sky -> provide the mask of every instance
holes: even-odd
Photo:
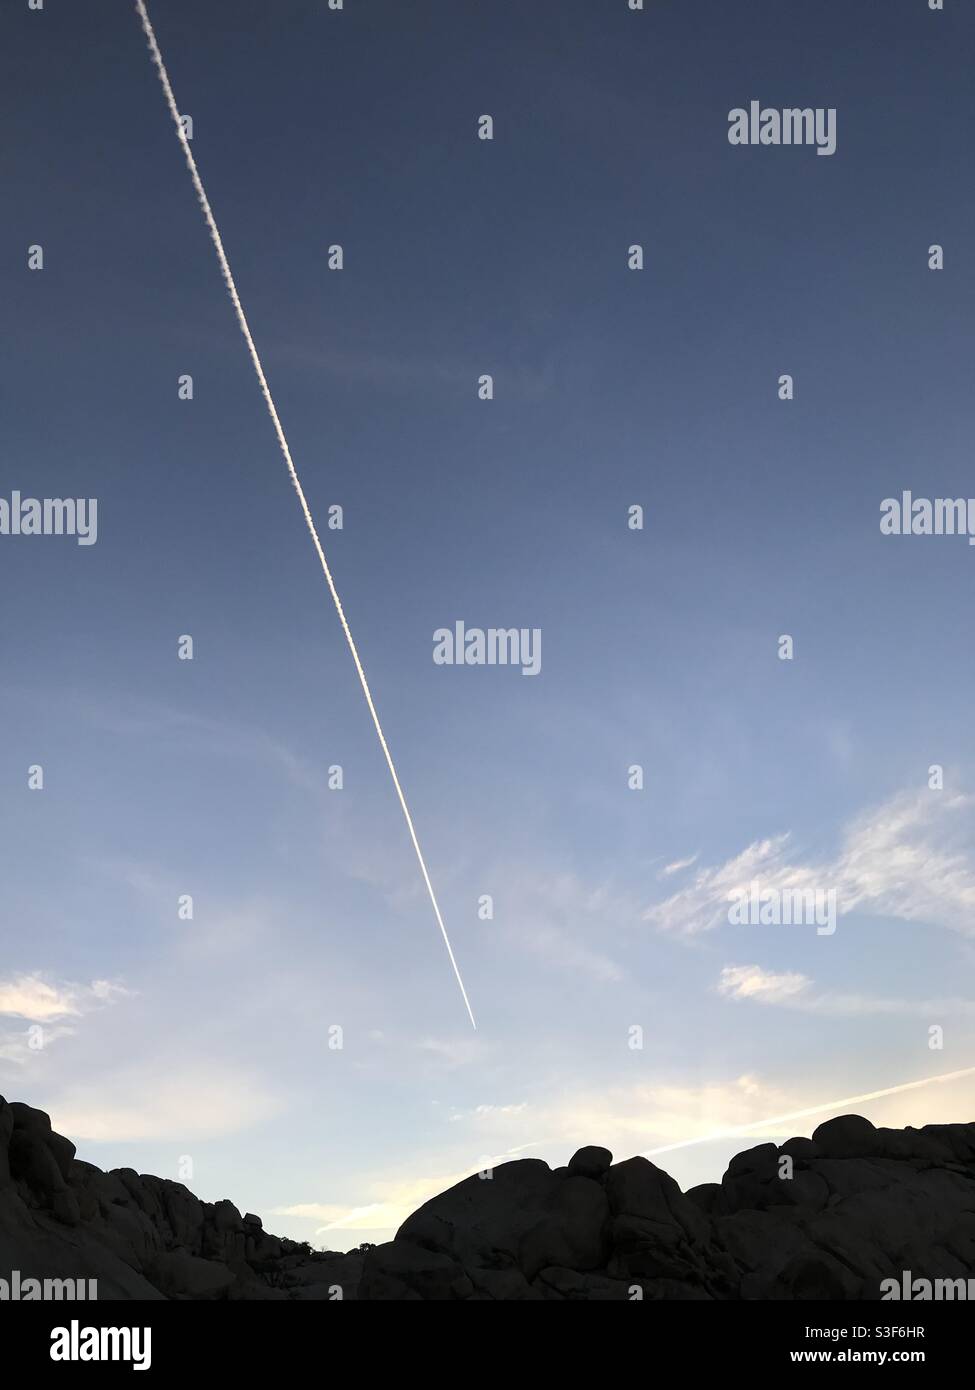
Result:
[[[128,0],[4,0],[0,22],[2,147],[0,496],[97,498],[97,537],[0,535],[0,798],[5,918],[0,959],[0,1093],[45,1109],[88,1162],[155,1173],[262,1215],[268,1229],[335,1250],[387,1238],[415,1205],[468,1173],[520,1156],[561,1164],[583,1143],[652,1154],[686,1187],[719,1178],[733,1152],[855,1109],[881,1125],[975,1120],[975,668],[971,638],[975,553],[963,536],[881,534],[883,499],[971,497],[973,9],[924,1],[650,0],[637,12],[621,0],[344,0],[151,0],[150,13],[256,342],[374,694],[478,1025],[468,1020],[339,623],[286,472],[134,10]],[[729,143],[729,112],[761,107],[836,110],[836,150]],[[434,633],[455,625],[540,630],[541,667],[436,664]],[[835,893],[835,926],[729,921],[729,897],[749,884]],[[847,1098],[952,1076],[852,1106]]]

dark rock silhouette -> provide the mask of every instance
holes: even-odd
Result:
[[[265,1233],[260,1218],[227,1202],[203,1203],[179,1183],[122,1169],[106,1173],[76,1158],[73,1143],[54,1132],[47,1114],[0,1098],[0,1279],[96,1279],[98,1299],[363,1299],[384,1300],[877,1299],[885,1278],[957,1279],[975,1276],[975,1124],[928,1125],[920,1129],[879,1129],[854,1114],[827,1121],[808,1138],[759,1145],[734,1157],[721,1181],[682,1192],[671,1176],[640,1156],[614,1164],[609,1150],[586,1146],[555,1172],[539,1159],[519,1160],[466,1179],[418,1208],[389,1243],[347,1254],[313,1252],[309,1246]]]

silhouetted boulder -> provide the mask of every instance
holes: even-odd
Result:
[[[609,1169],[612,1163],[612,1155],[610,1151],[598,1146],[587,1146],[580,1149],[572,1156],[567,1167],[567,1174],[595,1179],[601,1178]]]
[[[825,1122],[814,1131],[812,1141],[817,1147],[821,1156],[829,1158],[850,1158],[878,1156],[882,1153],[882,1142],[877,1130],[868,1119],[855,1115],[844,1115]]]

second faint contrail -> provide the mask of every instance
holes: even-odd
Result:
[[[443,940],[472,1025],[476,1031],[476,1023],[463,981],[450,943],[409,810],[366,678],[365,672],[324,553],[257,350],[231,271],[219,231],[182,124],[179,111],[144,0],[136,0],[136,7],[190,173],[217,255],[222,275],[235,310],[284,459],[349,647],[366,701],[396,792]]]
[[[947,1083],[975,1074],[975,1066],[961,1070],[930,1077],[855,1096],[847,1097],[779,1115],[687,1140],[659,1147],[645,1152],[642,1156],[649,1157],[724,1138],[734,1137],[752,1131],[775,1127],[830,1110],[834,1111],[851,1104],[864,1103],[896,1094],[938,1083]]]

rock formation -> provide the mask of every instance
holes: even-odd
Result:
[[[931,1281],[975,1277],[975,1124],[928,1125],[920,1129],[881,1129],[853,1114],[828,1121],[807,1138],[757,1146],[734,1157],[721,1181],[683,1192],[668,1174],[640,1156],[615,1163],[603,1148],[583,1147],[559,1170],[535,1158],[502,1164],[487,1177],[474,1175],[427,1202],[405,1221],[392,1242],[349,1254],[324,1253],[266,1233],[258,1216],[240,1213],[230,1201],[203,1203],[181,1184],[121,1168],[106,1173],[76,1158],[74,1144],[54,1132],[45,1113],[0,1098],[0,1279],[98,1279],[98,1299],[585,1299],[877,1299],[882,1279],[901,1279],[902,1270]]]

